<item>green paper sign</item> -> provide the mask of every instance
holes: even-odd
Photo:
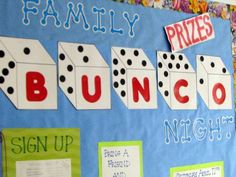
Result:
[[[57,176],[64,177],[81,177],[80,158],[80,130],[75,128],[37,128],[35,129],[4,129],[3,131],[3,177],[28,177],[33,176],[44,177],[48,176],[57,177]]]
[[[171,168],[170,171],[170,177],[191,177],[205,177],[203,176],[212,177],[224,177],[224,163],[223,161],[219,161],[217,162],[212,162],[210,163],[193,165],[180,167]]]
[[[100,142],[98,145],[99,170],[99,177],[143,177],[143,167],[142,142],[140,141],[130,141],[128,142]]]

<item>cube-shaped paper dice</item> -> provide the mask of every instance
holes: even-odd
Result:
[[[12,102],[18,109],[57,109],[57,80],[56,65],[52,59],[40,43],[40,42],[36,40],[4,37],[0,37],[0,68],[1,72],[0,77],[0,86],[3,91]]]
[[[60,87],[76,109],[111,109],[110,92],[110,71],[109,67],[99,52],[95,45],[74,43],[70,43],[60,42],[58,46],[59,48],[59,83]]]
[[[196,74],[192,67],[187,58],[184,54],[178,53],[161,52],[157,52],[158,64],[158,88],[161,94],[171,109],[197,109],[196,84]]]
[[[232,109],[232,100],[231,95],[232,97],[231,88],[231,76],[229,72],[223,63],[220,57],[198,55],[197,58],[197,85],[198,91],[205,103],[208,107],[210,109]]]
[[[130,109],[153,109],[157,108],[156,79],[155,69],[142,49],[128,48],[112,47],[112,67],[113,87],[118,95],[126,106]]]

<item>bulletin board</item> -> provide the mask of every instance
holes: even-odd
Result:
[[[70,170],[71,177],[110,177],[129,177],[133,176],[146,177],[162,177],[200,174],[209,173],[213,177],[233,177],[236,173],[236,164],[234,159],[235,149],[235,123],[232,56],[230,22],[214,18],[210,18],[214,31],[214,37],[210,39],[172,53],[165,27],[196,16],[196,15],[166,10],[160,10],[116,3],[109,0],[70,1],[66,0],[58,1],[23,0],[19,1],[10,0],[0,2],[0,63],[1,74],[0,110],[0,128],[3,133],[0,163],[3,167],[2,172],[6,170],[5,160],[6,144],[4,138],[17,137],[17,144],[9,140],[18,150],[22,144],[22,138],[32,136],[43,136],[44,132],[53,137],[65,133],[66,143],[72,144],[70,137],[74,137],[73,151],[68,157],[64,156],[66,152],[50,155],[22,158],[15,161],[27,161],[27,165],[45,165],[45,161],[32,162],[29,160],[47,160],[48,165],[57,164],[56,159],[65,159],[59,162],[66,170],[72,159],[77,158],[78,162],[71,165]],[[185,92],[178,91],[180,95],[188,94],[190,100],[195,97],[196,102],[184,106],[174,103],[174,94],[171,90],[172,81],[186,78],[190,80],[196,86]],[[224,100],[226,104],[215,104],[210,97],[213,92],[209,85],[220,77],[226,96]],[[185,62],[184,69],[172,72],[167,63],[168,77],[159,63],[167,58],[175,63],[177,59]],[[105,166],[104,157],[123,161],[123,167]],[[217,70],[201,69],[203,59],[212,63]],[[209,80],[207,87],[203,89],[197,89],[197,85]],[[16,177],[29,177],[17,174],[8,169]],[[131,88],[132,84],[139,88],[136,92]],[[119,154],[106,155],[109,150]],[[222,93],[215,91],[218,97],[222,98]],[[18,167],[26,168],[23,162]],[[151,92],[144,92],[148,86]],[[196,72],[203,74],[197,78]],[[149,84],[145,80],[149,76]],[[63,172],[63,177],[69,174]],[[124,157],[130,158],[125,162]],[[113,172],[118,168],[120,172]],[[10,145],[9,151],[13,150]],[[30,153],[25,150],[25,154]]]

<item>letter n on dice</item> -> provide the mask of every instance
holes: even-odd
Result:
[[[155,69],[142,49],[128,48],[112,47],[112,67],[113,87],[118,95],[126,106],[130,109],[153,109],[157,108],[156,80]]]
[[[1,62],[0,69],[1,70],[0,77],[0,86],[3,91],[12,102],[18,109],[57,109],[57,84],[56,65],[49,55],[40,43],[40,42],[36,40],[15,38],[0,37],[0,58]]]
[[[210,109],[232,109],[232,100],[231,95],[232,97],[231,88],[231,76],[229,72],[226,68],[220,57],[198,55],[197,58],[197,85],[198,91],[205,103],[208,107]]]
[[[87,44],[71,43],[60,42],[58,46],[59,48],[59,83],[60,87],[71,102],[77,109],[111,109],[110,92],[110,71],[109,67],[97,49],[94,45]]]
[[[161,94],[171,109],[197,109],[196,84],[196,74],[188,60],[185,55],[180,53],[158,52],[157,54],[158,62],[157,60],[158,66],[158,88]]]

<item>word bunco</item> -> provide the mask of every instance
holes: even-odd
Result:
[[[62,26],[66,29],[71,29],[71,23],[79,24],[83,25],[83,29],[86,31],[91,30],[95,33],[104,33],[109,32],[112,34],[116,34],[121,35],[128,34],[129,37],[134,37],[135,33],[134,29],[136,22],[138,22],[140,17],[137,13],[132,16],[127,12],[125,12],[121,15],[118,18],[114,10],[108,10],[102,7],[101,8],[95,7],[95,6],[91,8],[91,14],[85,13],[85,7],[83,3],[74,4],[72,1],[67,4],[67,14],[65,18],[62,23],[62,18],[57,10],[55,3],[54,5],[54,0],[46,0],[45,8],[43,10],[38,8],[41,4],[40,0],[22,0],[23,5],[22,9],[23,17],[22,21],[24,25],[28,25],[31,23],[30,18],[33,15],[38,16],[41,14],[40,24],[43,26],[47,26],[50,19],[57,28]],[[96,20],[93,24],[87,20],[87,16],[95,16]],[[108,14],[110,20],[108,25],[103,23],[104,19],[106,14]],[[115,19],[119,18],[120,22],[119,24],[123,24],[123,26],[118,26]],[[39,13],[40,9],[43,12]]]
[[[128,109],[157,109],[157,88],[170,108],[174,110],[197,109],[197,91],[209,109],[232,109],[231,75],[222,61],[220,57],[198,55],[196,58],[197,66],[197,72],[195,72],[187,58],[183,53],[157,52],[158,72],[154,67],[142,49],[134,48],[111,47],[112,65],[112,83],[114,90]],[[0,56],[1,62],[0,69],[2,72],[0,76],[0,87],[7,96],[18,109],[57,109],[57,68],[54,61],[40,43],[36,40],[4,37],[0,37]],[[98,50],[95,45],[74,43],[58,42],[58,78],[59,86],[76,109],[111,109],[110,68]]]

